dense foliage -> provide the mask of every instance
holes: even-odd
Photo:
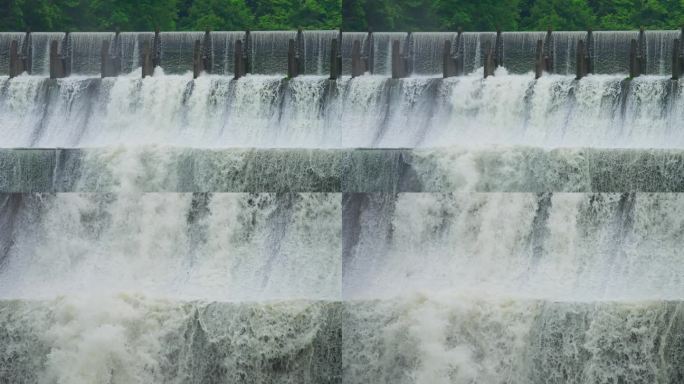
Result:
[[[649,29],[676,29],[684,24],[684,0],[343,0],[343,29],[348,30],[358,30],[363,31],[369,28],[379,31],[421,31],[454,30],[461,27],[467,30],[494,30],[498,26],[505,30],[544,30],[548,27],[558,30],[583,30],[590,27],[597,30],[616,30],[635,29],[643,26]]]
[[[398,30],[409,31],[432,30],[455,30],[458,26],[468,30],[493,30],[498,26],[506,30],[542,30],[550,26],[557,30],[578,30],[590,27],[597,29],[633,29],[643,26],[650,29],[674,29],[684,24],[684,0],[0,0],[0,31],[20,31],[29,28],[38,31],[85,31],[112,30],[118,27],[122,30],[152,30],[157,25],[163,30],[240,30],[248,28],[258,30],[291,29],[302,27],[308,29],[332,29],[341,27],[345,30]]]
[[[242,30],[248,28],[256,30],[268,30],[291,29],[299,27],[310,29],[336,29],[341,25],[341,0],[0,0],[0,31],[20,31],[30,28],[36,31],[87,31],[114,30],[117,26],[122,30],[152,30],[157,26],[163,30],[202,30],[206,28],[217,30]]]

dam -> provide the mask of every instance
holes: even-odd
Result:
[[[684,48],[682,31],[398,32],[350,32],[335,30],[292,31],[0,32],[0,383],[511,383],[681,383],[684,379],[684,170]]]

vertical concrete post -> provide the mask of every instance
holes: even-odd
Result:
[[[585,75],[590,74],[594,72],[593,64],[594,50],[594,46],[593,31],[590,27],[587,32],[587,38],[586,42],[584,55],[585,59],[585,65],[584,72],[585,70]]]
[[[680,78],[682,71],[682,67],[680,45],[680,39],[674,39],[673,43],[672,62],[672,80],[677,80]]]
[[[243,49],[242,40],[236,40],[234,48],[234,79],[238,79],[244,75],[245,65]]]
[[[491,41],[487,43],[485,48],[484,67],[484,78],[491,76],[493,76],[496,68],[496,64],[495,51],[494,47],[492,47]]]
[[[554,71],[554,59],[555,53],[554,42],[553,31],[551,27],[549,27],[545,38],[543,47],[544,55],[543,59],[544,63],[544,71],[551,73]]]
[[[101,77],[103,78],[112,76],[112,62],[110,54],[110,42],[103,39],[101,49]]]
[[[195,42],[193,49],[193,78],[197,79],[201,73],[204,69],[203,67],[202,48],[202,42],[198,38]]]
[[[465,71],[465,59],[464,50],[463,31],[461,27],[459,27],[455,47],[455,51],[453,52],[454,56],[455,68],[455,75],[458,76],[463,75]]]
[[[251,46],[251,33],[248,28],[245,32],[244,46],[242,46],[243,58],[243,75],[245,75],[252,72],[252,65],[251,50],[250,52]]]
[[[638,77],[640,74],[639,60],[638,51],[638,43],[636,39],[632,39],[630,42],[629,61],[629,77],[632,78]]]
[[[639,75],[645,74],[647,67],[646,43],[645,32],[644,27],[642,26],[639,31],[637,48],[637,58],[639,71]]]
[[[71,36],[70,32],[66,32],[65,35],[61,53],[63,62],[64,70],[64,77],[70,76],[72,69],[72,56],[73,52],[72,51]]]
[[[545,65],[544,42],[540,39],[536,43],[535,62],[535,78],[537,79],[541,77],[543,73],[546,69]]]
[[[32,30],[28,29],[25,36],[21,49],[20,58],[22,60],[22,64],[24,71],[31,75],[32,71],[32,38],[31,31]]]
[[[502,66],[504,65],[503,42],[502,32],[500,28],[497,28],[496,34],[495,49],[494,66],[497,67]]]
[[[585,45],[583,40],[579,40],[577,43],[576,54],[576,79],[579,80],[586,76],[588,72],[586,56],[586,50]]]
[[[53,79],[61,78],[65,77],[64,63],[60,55],[59,50],[59,43],[56,39],[50,42],[49,56],[50,78]]]
[[[399,40],[392,40],[391,66],[392,78],[396,79],[405,77],[406,75],[405,61],[402,55],[401,48],[401,44]]]
[[[142,49],[141,56],[142,78],[144,78],[148,76],[152,76],[154,71],[154,60],[151,46],[149,41],[145,41]]]
[[[367,37],[368,51],[366,58],[365,68],[370,74],[374,74],[374,60],[375,52],[373,32],[369,29]]]
[[[238,79],[244,76],[246,72],[246,67],[245,56],[243,52],[243,47],[242,40],[236,40],[234,48],[234,79]]]
[[[152,60],[152,73],[155,67],[161,66],[161,43],[160,32],[159,27],[156,27],[154,36],[153,45],[153,51],[151,52]]]
[[[405,39],[405,43],[402,50],[401,55],[402,62],[403,66],[403,74],[402,72],[403,77],[407,77],[411,75],[413,71],[413,65],[414,49],[413,45],[412,32],[408,32],[408,33]]]
[[[361,56],[361,45],[359,40],[354,40],[352,46],[352,61],[351,66],[352,64],[351,74],[352,78],[357,77],[363,75],[366,69]]]
[[[210,73],[213,67],[213,55],[212,42],[211,31],[208,29],[206,29],[201,45],[201,58],[203,71]]]
[[[456,66],[455,61],[452,56],[451,47],[451,41],[445,39],[443,47],[443,78],[446,78],[450,77],[455,76],[455,71],[456,73],[455,66]]]
[[[123,59],[121,39],[120,35],[120,31],[118,27],[117,27],[115,32],[115,36],[113,42],[113,49],[109,48],[112,56],[112,64],[113,76],[117,76],[121,73],[123,65]]]
[[[337,57],[338,59],[338,39],[334,38],[331,42],[330,57],[330,80],[334,80],[338,79],[339,75],[338,62]]]
[[[296,64],[296,70],[297,76],[303,73],[305,69],[304,56],[305,51],[303,31],[302,28],[298,28],[296,39],[296,48],[295,52]]]
[[[342,76],[343,69],[342,50],[342,46],[343,36],[342,31],[341,29],[338,33],[338,44],[337,55],[336,59],[337,63],[338,77]]]
[[[296,44],[295,39],[289,39],[288,46],[288,78],[293,78],[298,75],[297,70]]]
[[[10,44],[9,71],[9,77],[12,78],[17,76],[24,72],[23,63],[20,56],[19,51],[19,46],[18,41],[12,40]]]

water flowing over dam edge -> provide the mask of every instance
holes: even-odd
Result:
[[[296,31],[112,32],[0,32],[0,383],[53,384],[221,383],[280,384],[490,384],[681,384],[684,380],[684,118],[684,31],[404,32]]]
[[[79,382],[108,380],[113,383],[134,382],[181,382],[199,379],[209,382],[239,382],[258,377],[260,382],[311,383],[423,382],[445,376],[458,383],[476,379],[521,383],[573,383],[612,380],[676,383],[681,377],[682,339],[678,336],[684,326],[681,302],[607,303],[508,302],[504,301],[484,302],[469,298],[443,297],[432,299],[416,297],[393,301],[331,302],[292,302],[271,304],[172,302],[123,295],[98,301],[70,298],[38,302],[0,301],[0,320],[5,325],[0,336],[0,356],[9,356],[14,363],[6,378],[36,382],[46,380]],[[619,337],[620,332],[633,332],[632,343]],[[491,342],[496,342],[501,348],[491,349]],[[238,349],[242,351],[238,356],[229,352]],[[385,358],[369,359],[379,353]],[[616,362],[611,356],[625,356]],[[12,340],[26,340],[20,345]],[[118,366],[112,371],[110,361]],[[650,349],[655,342],[659,349]]]
[[[532,147],[410,149],[206,149],[149,146],[136,148],[44,149],[0,149],[0,193],[50,192],[306,192],[385,193],[412,192],[684,192],[684,152],[671,149],[600,149],[592,148],[547,150]]]
[[[24,72],[56,78],[72,75],[92,75],[113,76],[141,67],[143,76],[152,75],[151,66],[163,67],[167,73],[204,72],[242,76],[247,73],[263,74],[286,73],[292,77],[304,74],[329,74],[334,79],[343,74],[355,76],[365,73],[396,77],[431,75],[452,76],[469,72],[484,66],[504,67],[511,73],[542,72],[565,75],[576,74],[581,77],[588,73],[628,73],[632,76],[670,74],[676,79],[682,71],[677,62],[682,54],[683,31],[590,31],[502,32],[353,32],[309,30],[294,31],[117,32],[38,32],[30,33],[0,32],[0,74],[12,77]]]
[[[123,76],[112,79],[69,79],[53,80],[28,76],[0,81],[0,132],[4,137],[0,147],[82,147],[164,145],[205,148],[247,147],[270,148],[372,148],[517,145],[551,148],[575,147],[624,148],[684,148],[684,100],[681,83],[662,77],[642,77],[630,80],[614,75],[591,75],[580,80],[567,76],[550,76],[538,79],[529,74],[483,78],[477,75],[446,79],[415,78],[393,79],[371,76],[332,81],[319,77],[301,77],[289,80],[271,76],[249,76],[236,80],[212,77],[162,76],[138,79]]]

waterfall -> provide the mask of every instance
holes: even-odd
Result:
[[[25,35],[24,33],[12,32],[0,32],[0,76],[7,76],[9,73],[9,55],[10,45],[13,40],[17,41],[20,48],[24,41]]]
[[[245,33],[244,31],[237,32],[233,31],[229,32],[220,32],[211,32],[211,47],[213,62],[213,66],[211,69],[211,74],[228,75],[234,73],[234,62],[235,44],[239,39],[244,41]]]
[[[287,63],[288,45],[290,39],[296,39],[296,31],[279,31],[275,32],[255,31],[250,34],[251,42],[251,56],[253,59],[253,72],[259,74],[287,74]]]
[[[585,40],[586,44],[586,32],[566,31],[561,31],[559,32],[553,32],[553,57],[554,73],[565,75],[572,75],[576,73],[576,64],[577,44],[579,40]]]
[[[363,49],[367,46],[368,42],[367,40],[368,34],[363,32],[346,32],[342,34],[341,52],[342,54],[342,70],[344,75],[351,75],[351,59],[352,55],[353,43],[356,39],[359,41],[362,51],[363,56]]]
[[[392,72],[391,69],[392,47],[394,41],[399,40],[401,49],[404,50],[407,48],[406,41],[407,33],[401,32],[374,32],[373,35],[374,61],[374,74],[390,76]]]
[[[72,54],[71,58],[71,70],[74,75],[87,75],[96,76],[100,74],[101,68],[101,53],[102,43],[105,41],[113,42],[114,34],[105,32],[95,33],[87,32],[79,33],[78,32],[70,34]]]
[[[442,72],[443,53],[444,41],[450,41],[453,45],[456,41],[457,34],[453,33],[416,32],[411,34],[411,38],[410,43],[413,51],[412,62],[412,69],[414,74],[421,75],[440,75]]]
[[[94,147],[128,143],[202,147],[312,147],[335,148],[370,147],[376,148],[454,146],[474,146],[515,144],[548,148],[573,147],[636,148],[677,148],[684,145],[681,123],[684,110],[681,85],[662,77],[643,76],[630,81],[619,75],[593,75],[576,82],[573,76],[548,75],[536,80],[532,74],[496,76],[483,80],[480,74],[444,80],[416,77],[397,81],[377,76],[364,76],[331,83],[322,76],[303,76],[286,82],[279,77],[251,75],[236,81],[224,76],[204,76],[193,80],[190,74],[157,76],[141,79],[135,74],[105,79],[66,78],[55,83],[40,77],[24,77],[10,80],[0,79],[0,130],[4,136],[1,147]]]
[[[165,73],[182,73],[192,70],[194,44],[196,40],[201,40],[203,36],[203,32],[160,32],[161,52],[160,59],[162,63]]]
[[[49,76],[50,45],[52,41],[58,41],[58,49],[61,49],[64,37],[65,34],[60,32],[37,32],[31,34],[32,52],[32,74],[36,75]]]
[[[154,33],[150,32],[122,32],[120,35],[120,40],[122,59],[122,73],[130,73],[140,68],[140,59],[145,42],[148,42],[152,48]]]
[[[546,34],[543,32],[508,32],[502,33],[503,45],[503,66],[511,73],[525,73],[534,70],[536,46],[538,40],[544,40]]]
[[[64,41],[65,33],[31,33],[33,72],[9,78],[9,43],[26,39],[26,33],[0,33],[0,383],[128,384],[133,383],[201,383],[596,384],[682,383],[684,354],[684,91],[682,82],[671,79],[672,43],[681,31],[645,31],[642,75],[628,78],[630,44],[638,31],[593,31],[590,50],[593,72],[576,79],[577,42],[589,38],[586,31],[553,32],[547,48],[554,68],[535,78],[536,41],[547,39],[547,32],[503,32],[498,36],[503,60],[492,76],[484,77],[485,52],[498,41],[492,32],[341,32],[342,77],[331,76],[331,43],[341,35],[339,30],[291,31],[140,32],[68,34],[70,76],[49,79],[49,44]],[[463,56],[464,74],[443,79],[444,41]],[[100,57],[103,40],[120,56],[122,72],[102,79]],[[411,72],[402,78],[392,78],[392,42],[398,40]],[[157,43],[160,65],[143,78],[140,59],[144,45]],[[351,78],[351,51],[356,40],[373,70]],[[209,42],[202,51],[212,65],[196,77],[193,71],[195,41]],[[235,80],[235,45],[241,39],[251,71]],[[287,77],[289,40],[297,41],[298,76]]]

